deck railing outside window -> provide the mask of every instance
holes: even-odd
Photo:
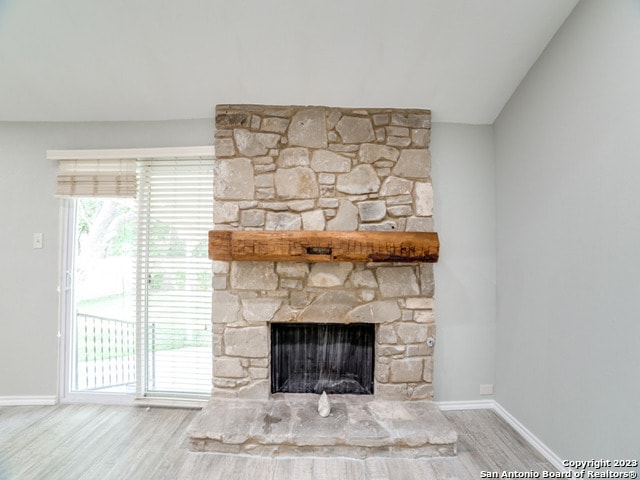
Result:
[[[75,339],[75,366],[72,389],[76,391],[105,389],[135,385],[136,367],[135,345],[136,347],[135,323],[92,315],[77,313]]]

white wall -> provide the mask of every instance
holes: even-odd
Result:
[[[56,290],[58,282],[59,224],[59,202],[54,196],[56,164],[46,159],[46,149],[154,147],[160,146],[209,145],[213,143],[213,120],[193,120],[195,121],[117,123],[0,123],[0,218],[1,224],[0,245],[0,397],[15,396],[51,396],[57,393],[57,336],[58,298]],[[32,249],[33,232],[44,232],[44,247],[41,251]]]
[[[0,123],[0,216],[3,224],[0,239],[0,396],[55,396],[57,388],[57,348],[58,216],[58,200],[53,197],[56,171],[55,162],[46,160],[46,149],[150,147],[211,144],[213,139],[213,120],[164,122],[55,123]],[[492,136],[490,127],[446,124],[434,124],[432,134],[432,172],[434,180],[436,226],[441,238],[441,260],[435,267],[436,282],[437,336],[435,376],[436,400],[465,400],[478,398],[478,384],[493,383],[494,247]],[[44,232],[46,246],[41,251],[30,248],[33,232]]]
[[[434,267],[437,335],[434,376],[435,399],[439,401],[459,401],[480,399],[479,385],[494,383],[495,291],[495,217],[493,139],[491,127],[454,124],[434,124],[432,130],[432,172],[434,191],[434,218],[441,245],[440,260]]]
[[[563,459],[638,458],[640,422],[638,410],[640,392],[640,2],[632,0],[582,0],[506,106],[494,126],[496,165],[497,249],[496,400]]]

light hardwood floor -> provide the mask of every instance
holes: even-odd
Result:
[[[459,435],[458,456],[453,458],[419,460],[379,458],[360,460],[341,458],[262,458],[189,452],[187,448],[186,432],[196,410],[90,405],[60,405],[49,407],[0,407],[0,479],[74,480],[79,479],[222,479],[226,480],[335,479],[403,479],[478,479],[481,471],[530,470],[554,470],[522,437],[492,411],[485,410],[446,412],[446,416],[454,423]]]

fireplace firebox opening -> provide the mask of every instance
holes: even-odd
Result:
[[[301,324],[271,323],[271,393],[305,393],[350,394],[373,395],[373,391],[375,328],[375,324]]]

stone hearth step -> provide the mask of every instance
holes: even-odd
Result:
[[[434,403],[426,401],[391,401],[375,400],[368,396],[348,395],[330,396],[331,414],[325,418],[318,415],[317,408],[319,395],[303,394],[279,394],[268,400],[222,399],[212,399],[194,420],[189,428],[190,450],[201,452],[230,453],[263,456],[338,456],[356,458],[376,456],[410,458],[452,456],[456,454],[457,433]]]

